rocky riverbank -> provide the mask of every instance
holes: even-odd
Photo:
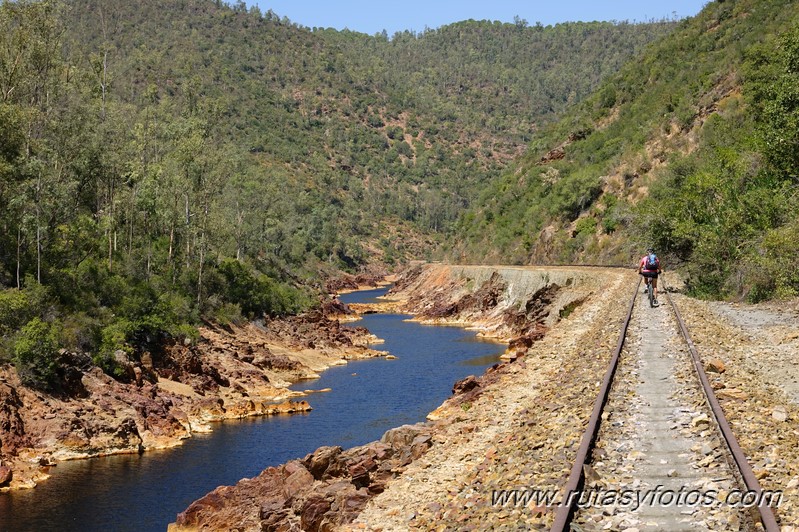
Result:
[[[416,425],[387,432],[380,441],[350,450],[325,448],[233,486],[221,487],[191,505],[169,529],[174,530],[327,530],[374,525],[387,529],[407,528],[411,520],[424,528],[442,520],[458,528],[464,523],[455,519],[465,515],[479,521],[480,515],[453,511],[464,503],[444,494],[471,478],[468,467],[476,466],[481,473],[489,464],[498,464],[506,452],[525,452],[529,436],[539,443],[534,454],[545,456],[555,442],[578,437],[582,427],[581,420],[593,401],[596,365],[603,365],[618,325],[614,319],[597,320],[627,296],[623,294],[634,274],[620,270],[595,271],[589,268],[502,268],[429,265],[416,267],[399,278],[386,303],[358,307],[360,311],[397,310],[416,313],[416,319],[430,323],[461,324],[479,329],[482,334],[509,341],[507,361],[491,368],[482,376],[471,376],[455,384],[453,397],[428,416],[430,421]],[[574,442],[564,443],[547,461],[537,457],[544,470],[539,472],[550,485],[558,486],[568,465],[566,451]],[[514,472],[521,456],[506,466],[507,472]],[[492,511],[488,504],[480,512]]]
[[[312,408],[303,393],[289,390],[288,385],[302,380],[316,378],[320,372],[334,365],[346,364],[347,360],[380,356],[385,353],[368,348],[378,340],[363,328],[341,326],[331,315],[340,316],[350,311],[334,301],[320,311],[296,317],[222,328],[209,326],[200,328],[200,341],[162,345],[134,357],[116,354],[120,375],[113,379],[94,365],[88,355],[62,352],[63,384],[61,394],[51,395],[22,386],[13,366],[0,367],[0,490],[30,488],[49,476],[59,461],[122,453],[136,453],[175,446],[194,434],[212,430],[212,423],[227,419],[308,411]]]

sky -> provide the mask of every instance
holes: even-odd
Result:
[[[546,26],[569,21],[632,21],[643,22],[651,19],[682,18],[696,15],[710,0],[614,0],[610,1],[584,0],[339,0],[245,0],[248,6],[257,5],[265,13],[270,9],[281,17],[288,17],[292,22],[308,27],[347,29],[373,35],[385,29],[390,37],[397,31],[409,30],[419,32],[468,19],[513,22],[515,15],[533,25],[538,22]]]

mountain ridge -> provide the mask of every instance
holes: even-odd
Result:
[[[794,2],[710,2],[697,17],[680,22],[674,33],[653,44],[643,55],[606,80],[593,95],[570,110],[564,118],[535,137],[527,154],[487,189],[458,225],[464,244],[455,247],[451,256],[477,257],[485,246],[485,235],[490,235],[493,253],[479,260],[521,263],[596,262],[635,264],[636,257],[652,244],[665,256],[667,267],[678,266],[687,277],[689,291],[698,296],[759,299],[796,296],[799,285],[795,276],[781,274],[775,260],[782,254],[793,255],[791,248],[777,243],[796,233],[789,214],[795,211],[795,161],[789,155],[794,143],[771,149],[767,139],[796,138],[791,83],[796,77],[790,66],[795,59],[796,20]],[[716,206],[700,199],[703,194],[717,195]],[[782,105],[771,110],[773,97]],[[739,247],[742,239],[752,245],[748,248]]]

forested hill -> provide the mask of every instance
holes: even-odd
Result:
[[[527,154],[489,185],[460,222],[453,256],[488,262],[572,262],[632,264],[648,245],[655,245],[667,270],[679,268],[686,274],[690,292],[698,296],[760,299],[796,296],[799,292],[799,269],[795,268],[799,238],[799,66],[799,2],[783,0],[740,0],[709,3],[698,16],[681,22],[677,29],[606,80],[593,95],[570,110],[565,118],[536,134]]]
[[[59,348],[93,353],[96,363],[113,373],[115,352],[135,353],[145,342],[196,334],[192,326],[205,318],[219,323],[298,311],[313,303],[324,273],[429,254],[479,190],[522,152],[538,127],[584,96],[635,53],[674,28],[672,20],[647,24],[577,23],[548,27],[468,21],[418,34],[376,35],[303,28],[277,16],[209,0],[140,1],[24,0],[0,4],[0,360],[14,360],[27,383],[47,387],[56,379]]]
[[[302,28],[276,15],[200,0],[166,3],[148,1],[122,6],[113,3],[72,1],[68,37],[74,41],[73,57],[95,57],[108,53],[107,69],[112,75],[111,99],[149,108],[148,95],[170,100],[177,113],[195,104],[213,108],[215,134],[258,155],[263,162],[289,165],[291,176],[311,183],[313,218],[319,230],[306,232],[307,220],[287,233],[296,250],[280,250],[281,258],[294,265],[305,263],[307,254],[348,268],[388,251],[391,260],[407,231],[436,233],[446,229],[473,197],[478,186],[522,152],[538,125],[590,93],[604,76],[617,70],[634,53],[675,26],[669,21],[646,24],[576,23],[548,27],[468,21],[418,34],[403,32],[391,37]],[[390,236],[378,249],[364,247],[364,237]],[[392,217],[391,229],[373,230],[374,223]],[[395,234],[393,227],[413,224]],[[334,196],[337,202],[331,207],[326,196]]]

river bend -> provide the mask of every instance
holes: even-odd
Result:
[[[450,395],[453,382],[470,374],[481,374],[486,367],[497,362],[504,346],[477,339],[474,333],[455,327],[426,326],[407,321],[408,315],[369,314],[359,323],[386,342],[377,348],[397,356],[396,360],[376,359],[356,361],[329,369],[316,381],[297,383],[296,389],[333,388],[331,392],[309,395],[313,411],[306,414],[223,422],[215,426],[212,433],[196,435],[179,448],[136,455],[115,456],[61,463],[54,469],[52,477],[34,489],[0,494],[0,531],[16,532],[69,531],[162,531],[192,502],[220,485],[233,485],[242,478],[255,476],[265,468],[303,456],[321,446],[338,445],[346,448],[377,440],[389,428],[422,420]],[[342,295],[343,302],[367,302],[385,293],[386,288]]]

